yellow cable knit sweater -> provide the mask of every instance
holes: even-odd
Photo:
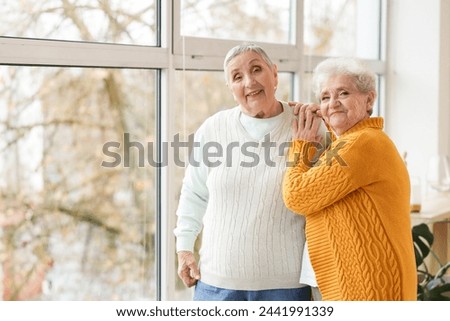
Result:
[[[417,280],[411,229],[409,200],[410,192],[409,177],[405,166],[394,144],[382,130],[383,118],[369,118],[359,123],[335,140],[314,166],[310,167],[306,159],[314,154],[310,143],[300,140],[294,140],[289,152],[290,165],[287,169],[283,184],[283,197],[288,208],[306,216],[306,232],[311,262],[315,271],[318,284],[324,300],[416,300]]]

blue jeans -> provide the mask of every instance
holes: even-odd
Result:
[[[200,281],[198,281],[195,289],[193,301],[311,301],[311,288],[307,286],[300,288],[282,289],[260,290],[256,291],[238,290],[232,290],[215,287],[204,283]]]

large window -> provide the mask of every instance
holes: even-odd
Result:
[[[225,84],[222,68],[224,55],[232,47],[243,42],[254,42],[263,46],[279,69],[278,100],[312,100],[309,88],[311,70],[325,57],[343,55],[364,58],[379,76],[382,85],[384,75],[382,22],[385,9],[385,0],[221,1],[202,0],[146,1],[92,0],[0,1],[0,136],[0,270],[0,294],[3,299],[80,300],[190,300],[192,295],[177,278],[174,229],[181,182],[186,167],[173,159],[186,160],[187,149],[175,156],[170,143],[175,140],[187,141],[203,121],[218,110],[235,106],[231,93]],[[378,107],[384,103],[380,94]]]
[[[0,135],[4,138],[0,144],[0,210],[2,217],[2,268],[5,281],[3,298],[8,300],[29,299],[37,295],[43,299],[54,300],[109,300],[152,299],[156,298],[155,283],[154,238],[155,215],[154,208],[155,170],[142,161],[147,155],[145,142],[155,142],[155,72],[150,70],[57,68],[31,67],[0,67],[3,89],[0,94]]]

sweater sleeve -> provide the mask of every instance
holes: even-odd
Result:
[[[208,169],[202,160],[202,149],[204,125],[196,132],[194,140],[195,145],[190,156],[190,161],[185,174],[183,181],[177,213],[177,225],[174,231],[176,238],[176,248],[177,252],[185,250],[193,252],[196,239],[202,228],[202,223],[203,217],[206,211],[209,195],[206,183],[208,173]]]
[[[308,216],[340,200],[353,191],[361,187],[372,183],[376,178],[376,166],[369,159],[371,153],[370,149],[373,142],[369,142],[366,137],[355,137],[351,136],[343,140],[338,140],[333,143],[330,150],[322,154],[318,162],[313,166],[306,161],[311,153],[307,142],[299,140],[294,141],[289,151],[289,161],[283,182],[283,198],[287,207],[293,211]]]

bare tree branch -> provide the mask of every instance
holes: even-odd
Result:
[[[117,235],[121,234],[121,230],[117,228],[108,225],[103,222],[95,216],[95,214],[85,210],[70,208],[62,206],[57,206],[57,210],[74,218],[79,221],[86,222],[105,230],[113,235]]]

